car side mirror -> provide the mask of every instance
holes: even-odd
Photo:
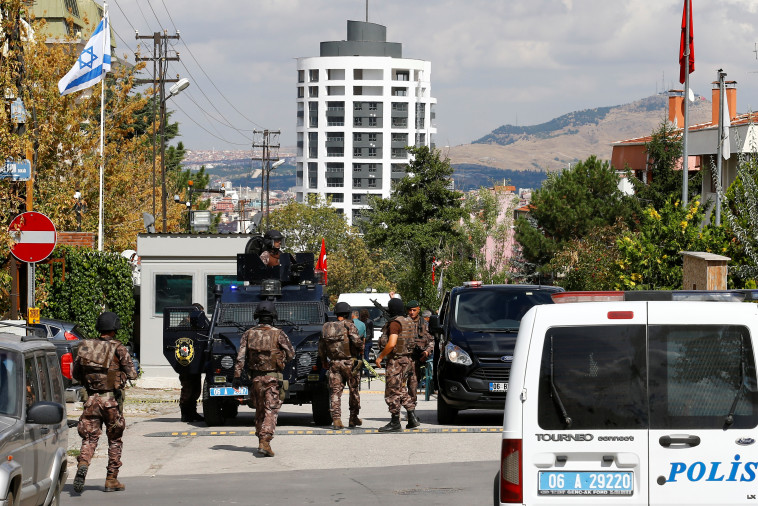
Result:
[[[40,401],[33,404],[27,411],[27,417],[26,422],[30,424],[54,425],[61,423],[64,418],[64,407],[59,403],[44,401]]]
[[[428,323],[430,332],[433,334],[440,334],[443,330],[440,324],[439,315],[431,315]]]

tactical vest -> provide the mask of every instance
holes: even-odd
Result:
[[[326,345],[326,352],[328,360],[343,360],[351,358],[349,335],[347,327],[343,321],[333,321],[325,323],[322,329],[322,338]]]
[[[105,392],[122,388],[125,382],[125,375],[120,369],[120,364],[116,351],[120,343],[116,341],[96,340],[84,340],[79,348],[77,356],[82,369],[83,381],[88,391]]]
[[[284,368],[284,357],[282,352],[279,347],[278,340],[280,330],[266,325],[260,325],[248,331],[250,334],[247,339],[247,353],[246,351],[247,367],[250,370],[260,372],[281,372]]]
[[[417,328],[415,324],[410,318],[401,316],[395,316],[384,326],[382,333],[382,339],[386,338],[384,347],[389,339],[389,322],[396,321],[401,324],[401,330],[398,336],[396,344],[390,355],[394,357],[404,356],[408,356],[412,354],[415,343],[416,331]]]

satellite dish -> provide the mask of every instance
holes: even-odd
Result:
[[[693,88],[689,88],[688,93],[688,98],[690,102],[694,102],[695,100],[695,95],[693,90],[691,89]]]
[[[156,232],[154,224],[155,224],[155,218],[150,213],[144,212],[143,213],[143,222],[146,229],[147,233],[154,233]]]

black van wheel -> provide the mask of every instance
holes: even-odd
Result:
[[[203,413],[206,425],[210,427],[215,426],[223,426],[226,420],[223,413],[222,408],[223,399],[219,398],[211,398],[209,391],[209,385],[207,379],[203,382],[203,393],[202,397]]]
[[[314,393],[312,401],[312,412],[315,425],[320,426],[330,425],[332,421],[330,409],[330,393],[327,385],[324,383],[318,386]]]
[[[223,416],[227,419],[232,419],[237,417],[239,408],[239,404],[236,399],[228,400],[222,404],[222,412]]]
[[[458,413],[458,409],[452,407],[445,402],[440,392],[438,392],[437,397],[437,423],[444,425],[448,425],[453,423]]]

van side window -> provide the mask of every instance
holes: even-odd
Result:
[[[56,353],[46,353],[47,364],[47,368],[50,372],[53,398],[52,401],[64,404],[62,377],[61,373],[59,372],[60,368]]]
[[[644,325],[610,325],[600,326],[553,327],[548,330],[545,337],[541,365],[538,410],[538,422],[541,428],[549,430],[632,429],[648,428],[648,414],[646,366],[646,331]],[[565,421],[566,416],[572,419],[570,428]]]
[[[39,375],[40,394],[37,400],[46,401],[53,401],[50,385],[50,373],[45,360],[45,356],[36,356],[35,358],[37,365],[38,377]]]
[[[35,371],[34,357],[25,357],[26,394],[26,407],[27,409],[33,404],[39,400],[39,394],[36,370]]]
[[[758,425],[758,406],[756,396],[756,372],[752,345],[748,329],[742,326],[706,325],[663,325],[649,327],[650,385],[650,396],[651,429],[683,428],[696,429],[753,428]],[[726,424],[726,418],[733,414],[733,424]]]

